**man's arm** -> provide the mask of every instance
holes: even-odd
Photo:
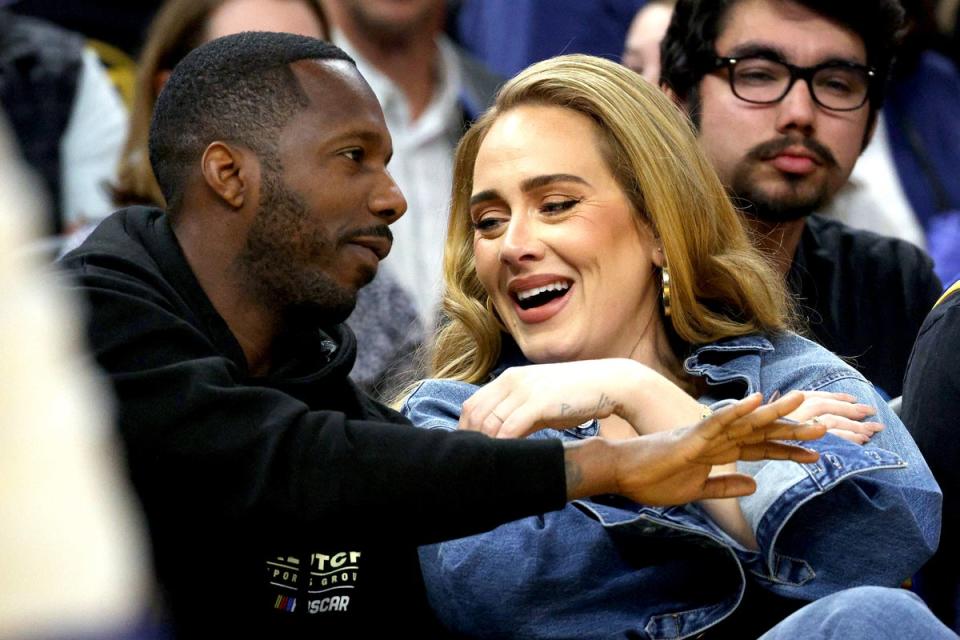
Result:
[[[599,438],[565,443],[565,463],[568,499],[608,493],[620,494],[642,504],[655,505],[685,504],[699,500],[736,497],[752,493],[757,486],[751,477],[736,473],[709,475],[714,466],[741,460],[773,459],[815,462],[818,454],[801,447],[782,443],[776,440],[812,440],[823,436],[825,429],[823,425],[790,423],[778,420],[798,407],[803,401],[802,394],[792,393],[763,406],[760,394],[754,394],[711,415],[693,426],[645,435],[628,440],[610,441]]]
[[[257,385],[195,325],[220,319],[187,317],[175,295],[144,279],[88,267],[81,270],[79,284],[91,307],[90,336],[94,355],[112,383],[117,401],[117,414],[134,482],[149,512],[198,515],[203,518],[286,522],[308,528],[368,520],[371,512],[391,524],[391,535],[421,543],[474,533],[529,514],[561,508],[565,498],[563,451],[560,443],[496,441],[478,434],[443,434],[418,431],[384,408],[365,419],[355,419],[356,411],[347,412],[355,390],[346,378],[325,381],[308,403],[281,390]]]
[[[743,457],[811,456],[807,452],[765,442],[769,437],[799,437],[795,425],[769,428],[775,418],[794,408],[786,404],[755,409],[759,401],[722,413],[687,431],[658,434],[630,443],[612,444],[597,442],[565,450],[557,442],[501,441],[470,433],[431,433],[413,429],[383,409],[361,420],[345,413],[355,392],[344,374],[312,389],[309,404],[288,392],[253,381],[210,337],[219,318],[196,317],[178,292],[133,271],[128,276],[102,266],[83,265],[78,271],[82,288],[92,307],[90,335],[95,356],[112,381],[117,396],[120,429],[126,441],[134,480],[145,502],[167,513],[188,511],[229,519],[270,516],[308,527],[353,520],[375,511],[385,521],[403,523],[392,534],[422,543],[474,533],[523,516],[560,508],[566,498],[612,491],[652,503],[683,502],[703,496],[743,494],[754,487],[746,477],[705,478],[710,465]],[[580,480],[567,488],[567,477]]]

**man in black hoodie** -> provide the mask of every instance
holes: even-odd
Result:
[[[391,246],[390,224],[404,212],[405,201],[386,170],[392,147],[379,105],[347,55],[327,43],[290,34],[246,33],[216,40],[195,50],[176,68],[158,100],[150,137],[151,160],[169,210],[134,208],[118,211],[63,261],[91,306],[90,338],[96,358],[113,383],[132,479],[145,508],[154,544],[155,564],[179,636],[296,638],[305,635],[411,630],[430,636],[437,632],[426,604],[415,549],[420,544],[477,532],[518,517],[554,509],[575,497],[616,491],[641,502],[672,503],[751,492],[753,482],[740,476],[707,479],[710,465],[724,459],[767,457],[810,460],[815,454],[763,438],[814,438],[824,430],[774,421],[798,405],[796,397],[755,409],[756,398],[682,431],[617,443],[595,439],[570,447],[555,442],[495,440],[476,433],[437,433],[409,428],[397,414],[365,397],[347,378],[356,352],[353,336],[342,323],[353,307],[358,289],[370,281]]]

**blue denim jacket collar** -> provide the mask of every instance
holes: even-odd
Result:
[[[724,340],[696,348],[684,362],[684,369],[689,374],[707,379],[708,387],[728,383],[741,382],[745,385],[742,396],[761,390],[760,371],[765,355],[775,351],[773,344],[763,335],[749,335]],[[708,392],[701,400],[709,404],[719,399]]]

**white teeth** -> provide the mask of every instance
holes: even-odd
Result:
[[[539,294],[549,291],[561,291],[569,289],[569,283],[561,281],[559,281],[539,287],[523,291],[517,293],[517,300],[522,301]]]

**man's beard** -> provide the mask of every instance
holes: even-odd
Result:
[[[314,326],[341,323],[350,315],[356,303],[356,291],[339,285],[319,266],[334,261],[337,244],[318,227],[308,230],[304,223],[309,217],[309,208],[301,196],[284,185],[279,171],[264,170],[261,203],[247,237],[246,245],[234,263],[241,279],[258,303],[269,309],[281,311],[285,321],[291,324]],[[370,273],[365,285],[374,275]]]
[[[745,214],[755,219],[770,223],[783,223],[801,219],[822,208],[832,196],[829,181],[824,179],[817,183],[810,182],[809,176],[793,176],[786,174],[781,177],[787,191],[774,196],[758,185],[752,173],[753,168],[775,157],[790,146],[802,146],[814,154],[827,171],[835,170],[837,163],[831,151],[812,138],[796,138],[783,137],[760,144],[749,151],[744,159],[737,166],[731,180],[729,187],[734,204]]]

